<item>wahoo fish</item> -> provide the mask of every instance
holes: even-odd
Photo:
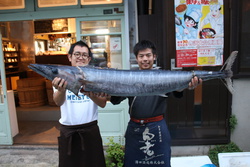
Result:
[[[46,78],[52,81],[56,77],[58,77],[66,80],[68,83],[66,88],[71,91],[72,91],[76,96],[83,85],[85,91],[99,92],[103,92],[115,96],[138,96],[159,95],[170,92],[187,88],[189,83],[194,76],[196,76],[204,81],[215,79],[222,79],[230,92],[233,93],[233,87],[231,79],[233,75],[231,68],[236,57],[238,52],[237,51],[233,51],[230,56],[224,64],[220,71],[180,71],[158,70],[132,70],[108,69],[103,69],[95,67],[83,66],[66,66],[60,65],[38,64],[30,64],[29,68]]]

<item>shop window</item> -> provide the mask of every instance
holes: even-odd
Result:
[[[106,34],[118,32],[121,32],[121,21],[119,20],[107,20],[109,21],[104,20],[102,21],[87,21],[81,22],[81,34]]]
[[[24,0],[11,0],[13,1],[7,0],[1,0],[0,3],[0,10],[4,10],[15,9],[21,9],[25,8],[25,5]]]
[[[122,69],[122,40],[121,35],[100,35],[96,36],[83,36],[81,39],[91,47],[92,55],[93,56],[91,61],[90,64],[95,66],[103,68],[107,68]]]
[[[111,4],[118,3],[122,3],[122,0],[81,0],[81,5],[91,5],[106,4]]]
[[[93,55],[93,58],[90,64],[95,66],[104,67],[108,67],[121,69],[122,67],[122,46],[121,25],[121,20],[99,20],[97,21],[80,21],[80,27],[81,39],[85,42],[91,47]]]
[[[78,3],[78,1],[76,0],[66,0],[68,1],[62,0],[52,0],[54,1],[48,0],[38,0],[38,6],[39,8],[46,7],[53,7],[62,6],[66,6],[77,5]]]

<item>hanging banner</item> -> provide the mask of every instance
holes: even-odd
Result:
[[[175,16],[176,38],[176,57],[177,67],[184,67],[207,66],[218,66],[223,64],[223,57],[224,35],[224,29],[223,0],[175,0]]]

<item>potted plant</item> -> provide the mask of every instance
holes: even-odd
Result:
[[[106,157],[105,155],[106,161],[106,166],[109,167],[123,167],[124,153],[124,148],[121,144],[117,143],[115,143],[113,137],[108,138],[109,140],[108,144],[107,142]]]

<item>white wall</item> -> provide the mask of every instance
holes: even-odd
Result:
[[[235,130],[232,132],[231,136],[231,140],[237,144],[243,151],[245,151],[249,152],[250,150],[250,142],[249,144],[250,136],[250,79],[236,79],[232,82],[234,83],[235,92],[233,96],[232,103],[232,113],[236,116],[238,123]]]

